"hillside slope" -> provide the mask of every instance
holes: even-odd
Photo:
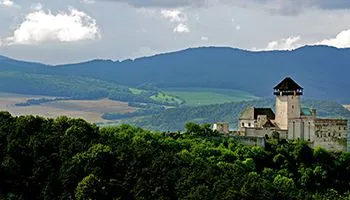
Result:
[[[246,108],[251,106],[260,107],[270,107],[274,109],[275,101],[272,99],[261,99],[261,100],[238,102],[222,104],[191,107],[186,107],[169,109],[159,114],[125,121],[125,123],[130,123],[144,128],[161,131],[175,131],[182,130],[184,126],[187,122],[204,123],[226,122],[230,123],[231,128],[236,128],[240,113]],[[305,107],[317,109],[317,115],[320,117],[326,117],[350,119],[350,112],[341,105],[337,103],[329,101],[311,100],[304,100],[302,106]]]
[[[277,51],[255,52],[223,47],[210,47],[196,48],[132,60],[119,61],[103,60],[95,60],[82,63],[53,66],[49,66],[36,63],[30,63],[7,59],[0,59],[0,71],[14,71],[67,76],[77,76],[88,77],[134,87],[146,83],[151,83],[158,87],[163,88],[175,87],[180,88],[196,87],[236,89],[249,92],[258,96],[270,96],[272,87],[286,76],[291,76],[306,89],[305,95],[312,98],[323,99],[330,99],[345,103],[350,101],[350,93],[344,92],[350,85],[348,78],[350,71],[349,65],[350,49],[340,49],[323,46],[307,46],[291,51]]]

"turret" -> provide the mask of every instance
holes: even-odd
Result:
[[[288,128],[288,121],[292,119],[295,119],[300,118],[300,109],[301,111],[300,98],[302,94],[303,96],[303,88],[296,83],[292,78],[288,77],[282,81],[275,87],[274,88],[274,95],[276,95],[276,122],[280,129],[285,130],[289,129]]]

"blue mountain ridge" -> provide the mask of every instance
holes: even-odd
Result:
[[[193,48],[130,60],[119,61],[105,60],[95,60],[79,63],[52,66],[38,63],[24,62],[8,58],[0,57],[0,71],[15,71],[25,73],[30,73],[67,76],[79,76],[92,78],[134,87],[146,83],[150,83],[160,88],[176,87],[180,88],[194,87],[238,89],[249,92],[262,97],[272,96],[272,87],[286,76],[292,76],[305,90],[305,96],[311,98],[333,100],[350,103],[350,93],[348,89],[350,85],[349,77],[350,71],[350,48],[341,49],[325,46],[305,46],[295,50],[287,51],[264,51],[256,52],[226,47],[207,47]]]

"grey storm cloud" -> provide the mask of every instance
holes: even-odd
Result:
[[[236,5],[244,5],[244,6],[253,4],[262,5],[262,6],[267,5],[274,6],[275,11],[282,14],[296,14],[307,8],[312,7],[318,8],[326,10],[337,9],[350,9],[350,0],[96,0],[98,1],[102,1],[119,2],[126,3],[132,6],[137,7],[165,7],[169,8],[174,7],[184,7],[188,6],[193,7],[200,7],[208,5],[210,3],[222,3]]]

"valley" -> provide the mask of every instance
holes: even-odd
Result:
[[[0,93],[0,110],[10,112],[13,116],[28,115],[37,115],[42,117],[55,118],[59,116],[66,116],[74,118],[81,118],[88,121],[92,123],[104,123],[111,122],[110,120],[106,120],[101,117],[104,113],[109,112],[126,113],[130,113],[134,112],[138,109],[133,107],[128,106],[128,103],[110,100],[109,99],[93,100],[61,100],[44,103],[38,105],[20,106],[16,106],[16,104],[25,102],[30,99],[51,98],[53,97],[30,95],[23,95],[4,93]]]
[[[0,92],[4,92],[0,97],[0,109],[10,111],[14,116],[32,114],[47,117],[55,117],[63,115],[80,118],[102,126],[117,123],[127,123],[155,130],[176,130],[183,129],[185,123],[189,121],[200,123],[211,123],[219,121],[229,121],[234,128],[237,122],[236,116],[247,106],[264,106],[271,107],[273,101],[269,100],[272,96],[272,87],[287,74],[293,77],[300,82],[301,86],[307,88],[306,99],[321,99],[326,101],[308,101],[311,108],[318,108],[320,116],[349,118],[349,105],[343,106],[339,104],[350,98],[349,93],[344,93],[342,89],[350,86],[344,75],[348,73],[347,61],[350,54],[350,49],[339,49],[323,46],[310,47],[306,46],[292,51],[277,51],[255,52],[232,48],[214,47],[193,48],[153,56],[121,61],[101,60],[93,60],[80,63],[50,66],[44,64],[21,61],[1,56],[0,63]],[[333,68],[329,68],[330,63],[340,63]],[[334,70],[345,72],[333,74]],[[324,73],[318,73],[321,69]]]

